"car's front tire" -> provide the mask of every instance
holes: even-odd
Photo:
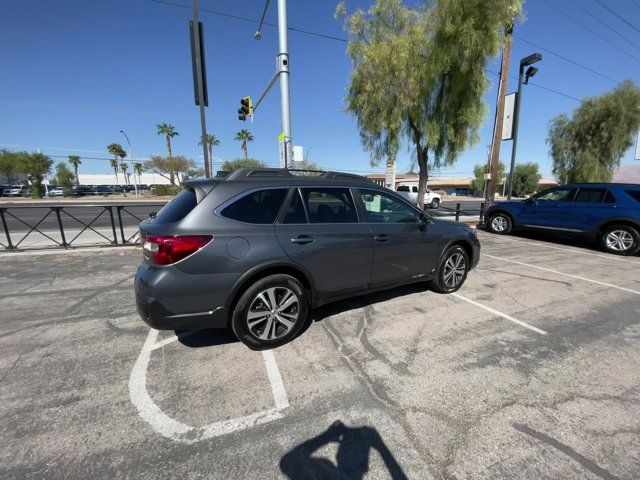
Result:
[[[458,290],[463,284],[467,277],[470,266],[470,262],[466,251],[461,245],[454,245],[446,250],[438,267],[435,278],[431,282],[431,287],[436,291],[440,293],[452,293]]]
[[[436,198],[433,198],[430,204],[430,208],[435,209],[436,209],[439,207],[440,203],[440,199]]]
[[[298,280],[292,276],[281,274],[276,274],[260,279],[247,288],[238,301],[234,310],[231,325],[234,332],[240,341],[253,350],[260,350],[278,347],[292,340],[299,332],[307,317],[309,309],[309,297],[308,293]]]
[[[487,227],[490,232],[497,234],[507,234],[511,232],[513,226],[511,218],[505,212],[499,212],[492,215],[487,223]]]
[[[640,235],[637,230],[632,227],[625,225],[614,225],[604,229],[600,237],[600,241],[602,246],[607,252],[619,255],[632,255],[640,250]]]

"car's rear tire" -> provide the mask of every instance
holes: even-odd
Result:
[[[299,332],[306,320],[309,309],[309,297],[308,293],[298,280],[292,276],[281,274],[277,274],[262,278],[248,287],[241,296],[234,309],[231,325],[234,332],[240,341],[253,350],[260,350],[278,347],[292,340]]]
[[[493,233],[502,235],[510,233],[513,227],[512,221],[510,217],[506,213],[502,212],[497,212],[490,217],[487,223],[487,227],[489,231]]]
[[[602,246],[607,252],[619,255],[632,255],[636,253],[640,250],[640,235],[637,230],[630,226],[624,225],[612,225],[604,229],[600,236],[600,242]]]
[[[437,269],[435,278],[430,283],[431,287],[436,291],[440,293],[452,293],[458,290],[463,284],[467,277],[470,265],[468,255],[465,249],[459,245],[455,245],[446,250],[443,256],[440,264]]]
[[[430,204],[430,208],[435,209],[437,209],[438,208],[440,203],[440,199],[436,198],[433,198]]]

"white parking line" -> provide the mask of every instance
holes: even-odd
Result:
[[[206,439],[227,434],[285,417],[281,411],[289,406],[288,399],[276,361],[272,351],[266,351],[262,352],[275,403],[275,408],[260,411],[242,417],[221,421],[198,427],[189,426],[174,419],[165,414],[155,403],[149,394],[146,387],[146,374],[153,351],[177,340],[175,336],[160,342],[156,342],[160,331],[151,329],[131,372],[129,384],[130,400],[137,409],[140,416],[145,421],[157,432],[163,436],[177,442],[188,444],[193,444]]]
[[[516,238],[503,236],[499,237],[493,234],[481,232],[482,236],[496,240],[500,239],[505,240],[504,244],[510,241],[528,244],[538,246],[544,248],[566,251],[574,253],[599,257],[609,260],[620,261],[630,263],[640,264],[640,262],[630,258],[625,258],[610,254],[601,254],[568,248],[559,247],[538,242],[521,240]]]
[[[498,311],[492,308],[479,303],[473,300],[463,296],[457,293],[452,293],[453,296],[485,310],[493,314],[503,318],[533,331],[542,335],[546,335],[547,332],[515,318],[507,314]]]
[[[513,260],[484,253],[480,255],[491,258],[501,260],[507,262],[529,267],[552,273],[565,276],[576,279],[589,282],[603,286],[616,289],[627,292],[635,294],[640,295],[640,291],[638,291],[623,287],[583,277],[576,275],[566,273],[555,270],[526,263]]]

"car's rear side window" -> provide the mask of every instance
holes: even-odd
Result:
[[[627,194],[640,203],[640,189],[638,190],[624,190],[626,194]]]
[[[591,203],[598,203],[602,202],[607,190],[603,188],[580,188],[577,193],[574,199],[574,202]]]
[[[308,222],[302,199],[298,190],[296,189],[293,193],[290,204],[289,204],[283,223],[288,224],[304,224]]]
[[[269,224],[274,223],[286,195],[287,189],[282,188],[261,190],[250,193],[237,200],[222,210],[221,215],[227,218],[247,223],[258,224]]]
[[[345,188],[302,188],[303,199],[307,207],[310,223],[357,223],[358,219],[354,203],[349,189]]]
[[[398,186],[397,189],[398,192],[410,192],[410,187],[408,186]]]
[[[196,195],[194,191],[187,189],[183,189],[178,195],[161,209],[157,214],[155,218],[155,223],[171,223],[176,222],[184,218],[197,204]]]

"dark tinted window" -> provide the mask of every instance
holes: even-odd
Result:
[[[285,189],[268,189],[254,192],[244,196],[225,208],[221,213],[224,217],[235,220],[247,223],[260,224],[269,224],[274,222],[284,200],[287,190]]]
[[[398,186],[397,189],[398,192],[408,192],[410,191],[410,187],[408,186]]]
[[[418,221],[418,216],[416,211],[405,203],[389,195],[377,191],[369,190],[359,190],[362,199],[364,203],[366,218],[368,223],[410,223]]]
[[[606,194],[607,190],[602,188],[580,188],[577,193],[574,199],[574,202],[597,203],[602,202]]]
[[[286,214],[283,223],[288,224],[296,224],[307,223],[307,218],[299,191],[296,189],[294,192]]]
[[[640,202],[640,190],[625,190],[625,194],[626,193],[636,200],[638,202]]]
[[[196,206],[197,202],[195,193],[192,191],[184,188],[177,196],[160,210],[156,216],[155,221],[157,223],[169,223],[176,222],[182,219]],[[91,189],[82,189],[82,188],[77,191],[86,191]]]
[[[306,188],[302,190],[303,198],[306,204],[310,222],[313,223],[357,223],[358,219],[354,204],[349,189],[343,188],[320,188],[318,189]]]

